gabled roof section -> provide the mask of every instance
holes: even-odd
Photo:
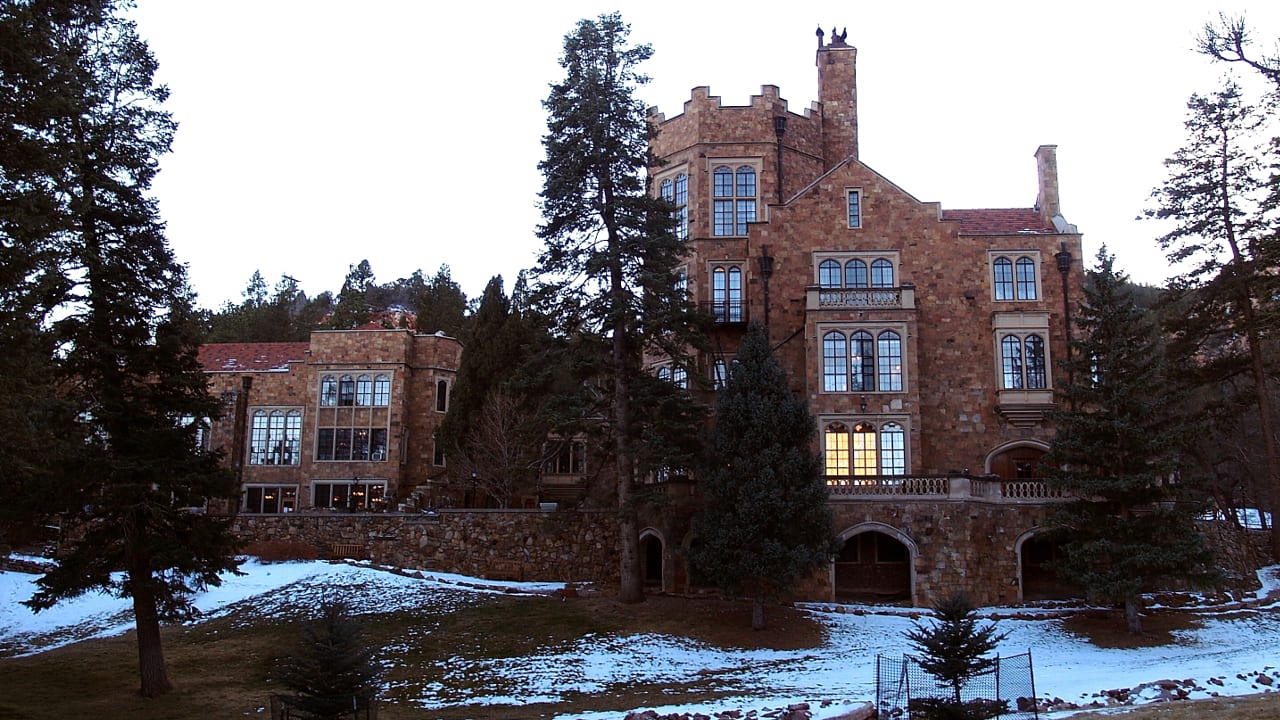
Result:
[[[304,360],[310,344],[306,342],[281,342],[279,343],[214,343],[201,346],[198,353],[198,360],[204,372],[280,372],[287,371],[289,362],[300,362]]]
[[[960,222],[960,234],[967,235],[1053,234],[1057,232],[1053,225],[1046,223],[1040,212],[1033,208],[1015,208],[1011,209],[959,209],[943,210],[942,220]]]

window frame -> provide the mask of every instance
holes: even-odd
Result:
[[[905,323],[818,323],[816,339],[820,349],[820,391],[825,394],[890,394],[907,392],[909,388],[907,360],[909,335]]]
[[[311,505],[313,509],[330,509],[339,510],[350,509],[367,511],[384,502],[387,496],[388,484],[386,479],[360,478],[353,481],[328,478],[313,480],[311,484]],[[351,500],[353,486],[358,489],[358,499],[354,505]],[[326,500],[328,504],[321,504],[322,499]],[[334,492],[341,487],[341,493]],[[340,501],[336,499],[338,495],[342,496]]]
[[[719,261],[711,263],[708,268],[710,279],[712,316],[715,323],[720,324],[740,323],[745,321],[746,300],[745,291],[746,284],[745,259],[735,261]]]
[[[902,287],[900,251],[892,250],[882,251],[819,251],[813,253],[813,285],[823,289],[853,289],[857,290],[890,289]],[[830,269],[829,261],[838,263],[841,270],[838,285],[824,284],[823,271],[824,264]],[[892,285],[883,285],[875,283],[873,269],[876,263],[882,261],[879,272],[884,273],[884,262],[887,264]]]
[[[1049,312],[998,312],[993,314],[992,335],[996,389],[1000,392],[1029,393],[1045,393],[1054,390],[1051,351],[1051,337],[1049,331]],[[1032,353],[1028,353],[1029,339],[1034,349]]]
[[[239,512],[247,514],[285,514],[298,511],[298,496],[300,489],[298,483],[245,483],[242,488]],[[267,511],[266,506],[267,500],[275,500],[277,509],[273,511]],[[277,498],[268,498],[267,493],[271,491],[278,493]],[[249,506],[255,494],[257,499],[256,508]]]
[[[762,220],[761,203],[762,158],[707,158],[709,185],[708,197],[711,237],[747,237],[750,223]],[[744,186],[744,182],[748,180],[743,171],[750,171],[750,188]],[[726,173],[720,173],[720,169],[729,169],[727,182],[722,182]]]
[[[867,484],[871,478],[894,480],[904,478],[910,474],[910,425],[908,417],[895,415],[881,416],[856,416],[843,415],[819,417],[821,432],[821,454],[823,462],[822,474],[829,484]]]
[[[850,229],[861,229],[863,226],[863,213],[862,190],[859,186],[854,188],[846,188],[847,227]]]
[[[989,276],[991,283],[991,299],[995,302],[1003,303],[1014,302],[1038,302],[1044,300],[1043,281],[1041,276],[1042,262],[1041,252],[1037,249],[1005,249],[988,251]]]
[[[301,464],[301,446],[303,431],[304,408],[297,406],[253,406],[248,410],[247,449],[244,460],[246,465],[258,467],[273,466],[297,466]],[[277,427],[273,420],[278,416],[280,421]],[[260,416],[265,420],[260,427],[258,422]],[[278,450],[272,450],[272,446],[277,446]],[[289,458],[288,463],[283,460]]]
[[[689,215],[688,196],[689,172],[686,164],[666,170],[655,178],[655,187],[657,187],[658,196],[675,206],[672,215],[675,221],[675,238],[682,240],[688,239],[689,233]]]

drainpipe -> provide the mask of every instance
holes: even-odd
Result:
[[[782,204],[784,199],[783,192],[783,165],[782,154],[783,148],[782,141],[785,131],[787,120],[786,115],[779,115],[774,117],[774,127],[776,139],[776,173],[777,195],[777,203]]]
[[[1067,341],[1066,350],[1066,360],[1068,364],[1068,385],[1075,383],[1070,365],[1073,337],[1069,295],[1069,277],[1072,260],[1072,256],[1066,248],[1066,242],[1061,242],[1060,251],[1054,255],[1062,280],[1062,285],[1064,320]]]
[[[769,317],[770,305],[769,282],[773,273],[774,265],[774,258],[768,254],[768,244],[762,244],[762,255],[758,258],[763,287],[764,313],[764,326],[766,333],[766,338],[769,338]]]

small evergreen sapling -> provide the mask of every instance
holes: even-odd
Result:
[[[296,693],[287,700],[289,705],[318,719],[347,717],[368,707],[377,695],[381,672],[374,661],[372,650],[367,645],[362,624],[351,616],[347,604],[340,602],[327,602],[322,606],[320,616],[303,624],[303,644],[276,668],[272,679]]]
[[[952,698],[917,698],[910,701],[909,706],[914,718],[918,712],[924,717],[939,720],[983,720],[1007,712],[1007,702],[989,699],[961,700],[961,690],[973,679],[992,670],[999,661],[998,657],[987,657],[1008,633],[998,633],[993,623],[979,626],[976,611],[966,596],[960,592],[933,605],[938,621],[928,625],[918,622],[905,635],[919,655],[916,660],[923,669],[952,691]]]

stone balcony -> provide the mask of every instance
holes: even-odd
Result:
[[[828,477],[827,482],[832,501],[840,502],[861,502],[914,500],[958,500],[1005,504],[1041,504],[1061,501],[1066,498],[1061,491],[1049,487],[1040,480],[1007,480],[994,476],[977,478],[959,475],[914,475],[910,476],[876,476]]]
[[[806,292],[806,307],[808,311],[839,310],[896,309],[915,310],[914,285],[910,283],[904,283],[901,287],[891,288],[833,288],[809,287]]]

